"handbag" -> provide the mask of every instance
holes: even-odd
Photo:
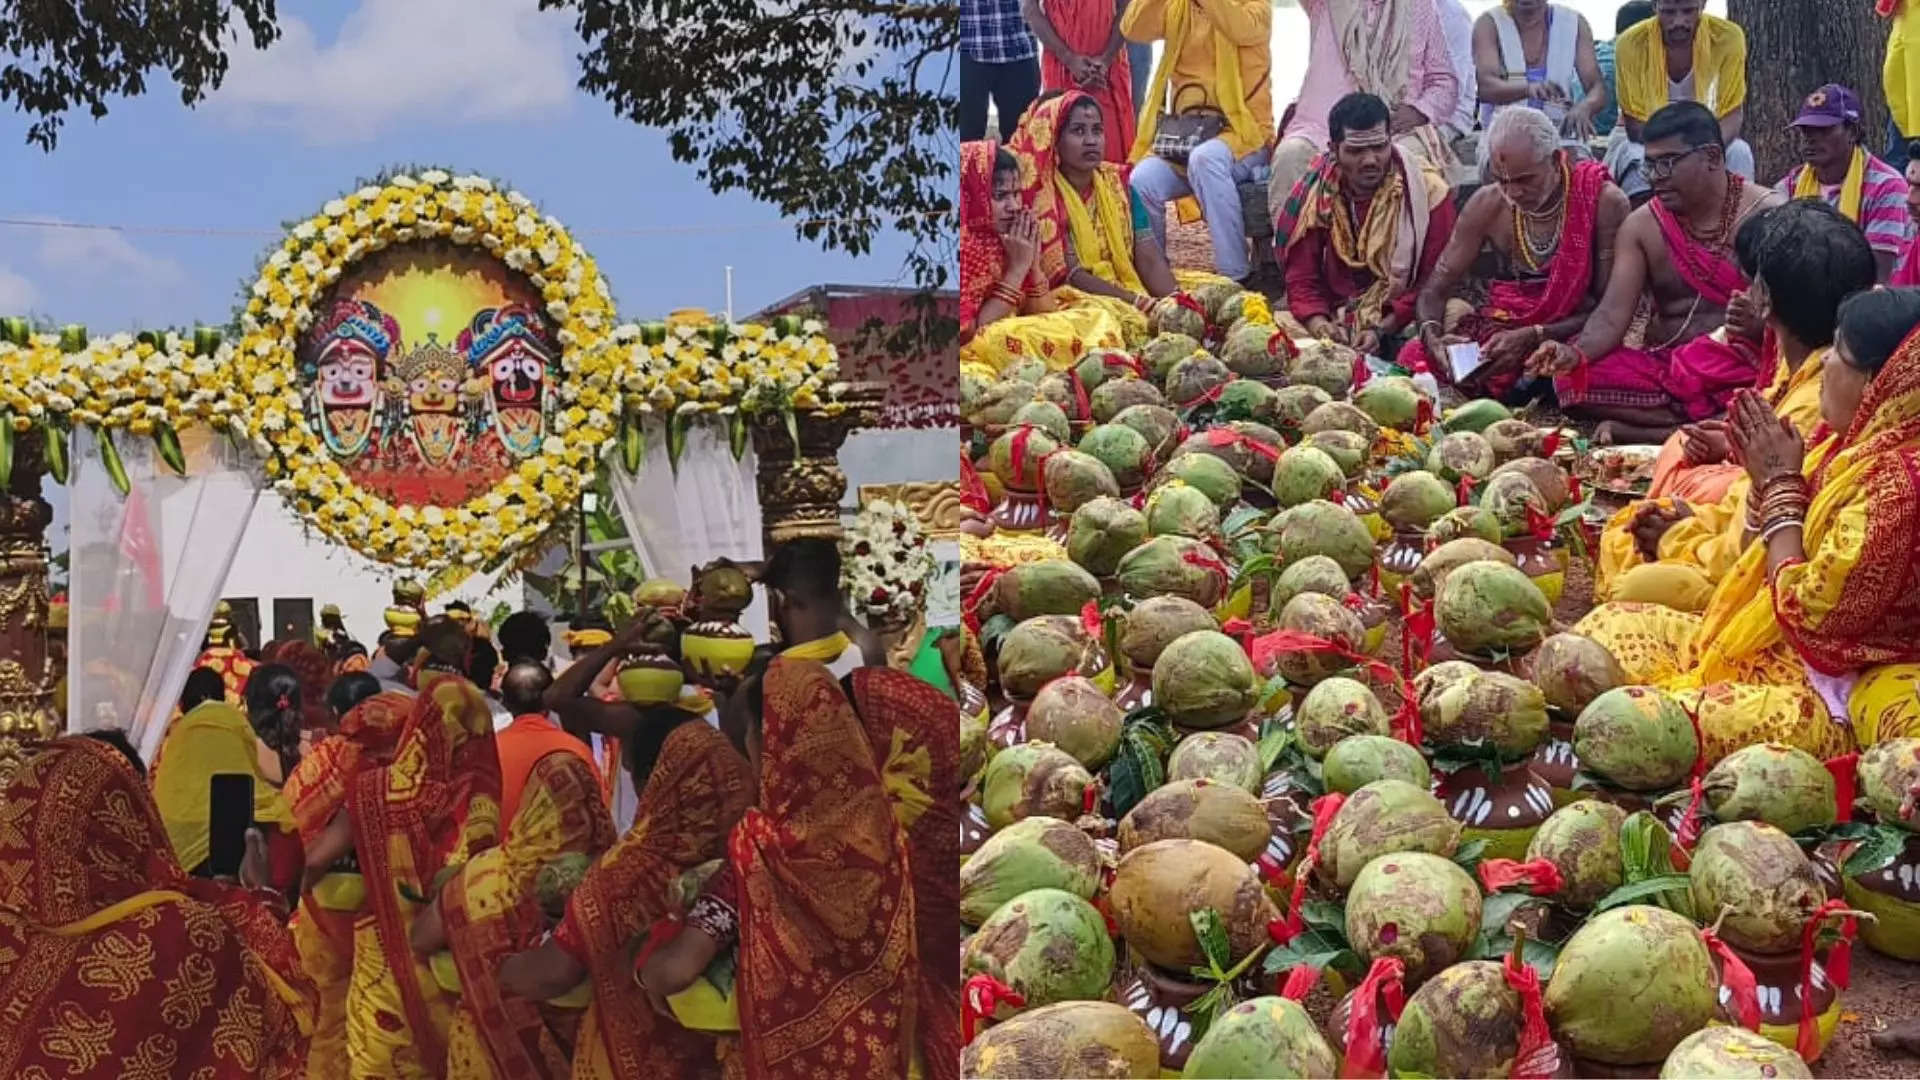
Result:
[[[1179,113],[1163,113],[1157,120],[1152,148],[1154,155],[1178,165],[1185,165],[1194,149],[1203,143],[1219,136],[1227,128],[1227,118],[1221,110],[1208,106],[1196,106]]]

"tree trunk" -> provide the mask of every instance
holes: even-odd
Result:
[[[1873,0],[1728,0],[1729,17],[1746,31],[1748,93],[1743,135],[1755,148],[1759,179],[1774,183],[1798,160],[1788,128],[1806,95],[1828,82],[1849,86],[1860,96],[1867,114],[1863,120],[1867,149],[1877,154],[1885,148],[1888,113],[1881,82],[1888,32],[1887,21],[1875,14]]]

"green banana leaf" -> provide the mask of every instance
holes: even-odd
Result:
[[[687,413],[676,411],[669,417],[667,431],[667,445],[670,467],[677,477],[678,462],[684,451],[690,417]]]
[[[727,422],[730,448],[736,462],[742,459],[748,440],[748,431],[745,415],[737,410],[728,416]]]
[[[153,438],[161,458],[176,475],[186,476],[186,464],[182,447],[176,432],[170,425],[163,422],[156,425]]]
[[[67,450],[67,431],[57,426],[50,420],[43,420],[41,425],[46,460],[49,472],[57,483],[64,486],[67,482],[69,472]]]
[[[109,429],[103,427],[95,429],[103,462],[115,490],[123,497],[130,493],[130,481]]]
[[[0,412],[0,491],[6,491],[10,486],[15,440],[11,414],[7,412]]]

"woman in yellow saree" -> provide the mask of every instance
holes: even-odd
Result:
[[[83,736],[55,739],[25,761],[0,791],[0,864],[10,869],[0,876],[0,1001],[6,1001],[6,1021],[0,1024],[0,1076],[106,1080],[120,1076],[295,1079],[303,1074],[313,1016],[313,988],[300,976],[279,897],[245,887],[189,877],[180,867],[147,786],[115,746]]]
[[[353,1077],[438,1077],[445,1074],[455,996],[441,988],[426,959],[416,954],[409,939],[412,922],[451,872],[498,842],[500,776],[492,738],[492,718],[482,693],[460,673],[437,666],[435,661],[419,673],[419,692],[391,763],[360,773],[353,781],[344,816],[366,885],[368,915],[355,925],[353,974],[348,989],[347,1037]],[[333,862],[329,837],[308,852],[309,875]]]
[[[351,852],[304,888],[292,929],[302,969],[316,986],[319,1006],[309,1059],[308,1080],[343,1080],[350,1075],[346,1031],[347,990],[353,967],[354,925],[364,910],[365,886]],[[361,674],[367,693],[340,702],[347,706],[336,733],[317,742],[296,767],[283,791],[302,844],[311,846],[342,807],[355,778],[362,770],[380,767],[389,761],[414,702],[410,696],[395,691],[380,692],[377,681]],[[352,685],[352,676],[340,681]]]
[[[1610,649],[1632,681],[1664,685],[1696,709],[1709,763],[1755,741],[1782,741],[1824,758],[1847,752],[1857,742],[1846,718],[1853,685],[1882,667],[1920,661],[1920,334],[1920,290],[1876,290],[1852,296],[1840,309],[1837,340],[1821,379],[1822,417],[1839,434],[1808,455],[1799,434],[1752,391],[1739,392],[1729,414],[1730,434],[1754,486],[1746,528],[1753,538],[1699,617],[1656,605],[1616,602],[1597,607],[1575,629]]]
[[[224,700],[206,700],[171,721],[156,756],[151,775],[154,797],[175,853],[182,865],[197,874],[209,855],[210,778],[217,774],[239,774],[253,777],[254,821],[264,828],[292,830],[293,818],[281,791],[279,746],[267,747],[247,714]],[[290,729],[283,731],[276,721],[282,710],[271,707],[263,716],[263,723],[275,740],[297,748],[299,736],[297,718]],[[270,665],[257,669],[256,676],[285,672],[290,680],[292,672]],[[296,694],[283,711],[296,719],[301,705]]]
[[[1820,373],[1833,338],[1839,307],[1847,297],[1875,285],[1873,252],[1859,229],[1823,201],[1800,200],[1757,213],[1740,228],[1735,247],[1744,273],[1753,283],[1730,320],[1729,332],[1759,333],[1762,316],[1767,351],[1778,358],[1776,372],[1763,394],[1774,412],[1814,445],[1821,422]],[[1749,485],[1744,467],[1732,462],[1724,420],[1683,427],[1663,448],[1648,497],[1619,511],[1603,531],[1596,564],[1595,593],[1602,600],[1659,602],[1683,611],[1698,612],[1745,548],[1741,526]]]

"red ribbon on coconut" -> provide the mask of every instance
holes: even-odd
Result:
[[[1244,618],[1235,617],[1229,619],[1221,625],[1221,633],[1234,639],[1241,645],[1242,649],[1251,655],[1251,640],[1254,627],[1250,621]]]
[[[1354,360],[1351,378],[1352,386],[1352,391],[1356,392],[1365,386],[1370,379],[1372,374],[1363,355],[1356,355]]]
[[[1357,614],[1364,610],[1367,602],[1365,597],[1357,592],[1349,592],[1342,600],[1342,605]]]
[[[1342,644],[1302,631],[1282,629],[1273,631],[1254,639],[1249,645],[1249,656],[1255,668],[1264,675],[1270,673],[1276,655],[1283,652],[1327,653],[1352,662],[1398,690],[1401,698],[1400,708],[1390,722],[1396,737],[1415,747],[1420,745],[1422,737],[1420,714],[1414,701],[1412,689],[1404,677],[1389,664]]]
[[[1434,405],[1431,399],[1423,395],[1417,400],[1414,434],[1424,436],[1431,427],[1434,420]],[[1415,374],[1421,373],[1428,370],[1424,360],[1416,360]]]
[[[1074,419],[1079,420],[1086,420],[1091,419],[1090,397],[1084,383],[1076,368],[1068,368],[1066,373],[1073,393],[1077,412]]]
[[[1471,496],[1477,485],[1478,481],[1472,476],[1463,474],[1456,485],[1457,505],[1463,507],[1471,504]]]
[[[1741,1026],[1757,1032],[1762,1021],[1757,997],[1756,980],[1750,969],[1710,927],[1700,931],[1701,940],[1721,966],[1721,983],[1728,991],[1736,1019]]]
[[[1108,352],[1102,355],[1101,361],[1103,366],[1110,369],[1117,368],[1132,372],[1136,377],[1144,380],[1148,378],[1146,367],[1140,358],[1128,354]]]
[[[1267,343],[1267,350],[1270,356],[1278,357],[1284,352],[1287,360],[1291,361],[1299,357],[1299,348],[1283,330],[1277,330],[1270,337]]]
[[[964,1042],[970,1042],[974,1039],[980,1019],[990,1020],[1001,1004],[1020,1009],[1026,1004],[1024,996],[987,974],[975,974],[966,981],[963,991],[962,1025]]]
[[[1227,587],[1232,584],[1232,576],[1224,561],[1210,552],[1190,548],[1183,550],[1181,557],[1186,564],[1198,567],[1219,575],[1222,580],[1223,601]]]
[[[1556,523],[1554,517],[1542,511],[1530,501],[1524,504],[1526,527],[1529,533],[1538,541],[1546,542],[1551,540],[1556,530]]]
[[[972,592],[968,595],[963,604],[963,620],[971,632],[977,635],[980,631],[980,620],[977,613],[977,609],[991,591],[998,580],[1008,572],[1008,568],[995,566],[990,568],[984,572]]]
[[[1410,681],[1415,672],[1414,651],[1416,640],[1420,648],[1420,662],[1423,666],[1430,657],[1436,621],[1433,601],[1429,598],[1418,605],[1414,603],[1411,583],[1403,580],[1400,587],[1403,624],[1402,631],[1403,677]]]
[[[968,454],[963,451],[960,456],[961,503],[983,514],[989,514],[993,508],[990,494]]]
[[[1583,501],[1583,488],[1578,476],[1568,472],[1569,505],[1577,505]]]
[[[1540,448],[1540,456],[1544,458],[1551,458],[1557,451],[1562,440],[1562,432],[1556,428],[1543,437]]]
[[[1213,327],[1205,309],[1197,300],[1184,290],[1180,290],[1171,294],[1171,298],[1180,306],[1184,307],[1200,316],[1203,324],[1206,329],[1203,334],[1211,331]]]
[[[1565,884],[1557,865],[1547,859],[1536,859],[1523,862],[1510,859],[1493,858],[1480,861],[1477,866],[1477,872],[1484,889],[1490,894],[1518,885],[1526,885],[1534,896],[1547,896],[1557,894]]]
[[[1370,590],[1373,597],[1378,598],[1383,595],[1383,589],[1378,560],[1376,559],[1370,564],[1369,569]]]
[[[1277,462],[1280,456],[1279,449],[1260,440],[1225,427],[1216,427],[1208,430],[1206,436],[1209,445],[1218,448],[1237,445],[1272,462]]]
[[[1291,967],[1283,980],[1278,982],[1279,996],[1295,1002],[1301,1002],[1319,980],[1320,968],[1304,962]]]
[[[1304,927],[1301,913],[1306,887],[1318,863],[1321,843],[1327,830],[1345,800],[1345,795],[1334,792],[1317,797],[1312,803],[1313,825],[1306,851],[1295,867],[1287,912],[1283,919],[1271,921],[1268,925],[1269,935],[1276,944],[1284,945],[1299,935]]]
[[[1824,764],[1835,781],[1836,822],[1850,823],[1856,797],[1857,783],[1857,767],[1860,755],[1857,751],[1826,760]]]
[[[1104,620],[1096,600],[1089,600],[1083,606],[1080,613],[1081,625],[1090,637],[1097,641],[1101,640],[1104,635]]]
[[[1190,400],[1180,403],[1178,407],[1182,409],[1192,409],[1204,404],[1211,404],[1217,402],[1230,382],[1223,382],[1202,393]]]
[[[1383,1025],[1380,1019],[1380,1005],[1383,997],[1390,1022],[1398,1022],[1405,1006],[1404,963],[1399,957],[1380,956],[1373,959],[1368,972],[1351,997],[1346,1028],[1345,1060],[1341,1078],[1375,1078],[1384,1076],[1386,1067]]]
[[[1344,507],[1347,499],[1347,495],[1343,488],[1335,488],[1327,494],[1328,501],[1340,506]]]
[[[1037,427],[1030,424],[1024,424],[1013,430],[1010,446],[1010,462],[1016,479],[1022,477],[1026,470],[1024,466],[1028,451],[1028,444]],[[1044,477],[1038,477],[1040,488],[1044,489]]]
[[[1706,751],[1703,733],[1699,723],[1697,709],[1690,708],[1682,702],[1679,706],[1688,718],[1695,734],[1697,751],[1689,778],[1690,796],[1673,841],[1690,865],[1690,853],[1701,832],[1701,807],[1704,799],[1703,780],[1706,770]]]
[[[1831,948],[1826,968],[1829,979],[1837,990],[1845,990],[1850,983],[1851,940],[1857,929],[1857,920],[1843,899],[1836,898],[1825,901],[1806,922],[1803,928],[1800,963],[1800,996],[1801,1010],[1796,1037],[1796,1051],[1806,1062],[1812,1062],[1820,1052],[1817,1018],[1814,1008],[1813,972],[1816,942],[1821,924],[1831,915],[1842,914],[1841,937]]]
[[[1544,1011],[1539,974],[1531,965],[1521,962],[1515,952],[1510,952],[1505,958],[1503,974],[1508,985],[1521,999],[1523,1019],[1515,1060],[1509,1075],[1515,1080],[1547,1080],[1558,1072],[1561,1065],[1558,1046],[1553,1038]]]

